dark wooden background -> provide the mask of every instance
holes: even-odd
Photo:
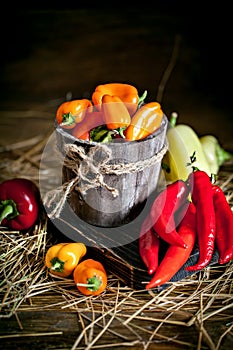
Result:
[[[35,112],[48,111],[48,121],[41,120],[38,114],[33,122],[36,128],[30,129],[31,135],[47,129],[46,121],[52,123],[50,115],[54,116],[58,104],[68,96],[75,98],[89,97],[96,85],[100,83],[115,81],[127,82],[135,85],[141,93],[148,90],[148,99],[152,100],[156,99],[160,82],[170,60],[176,39],[179,41],[176,63],[165,86],[162,98],[162,106],[168,117],[173,110],[179,113],[179,121],[189,123],[200,135],[207,132],[216,134],[227,149],[232,146],[232,97],[231,80],[232,65],[230,52],[231,42],[230,13],[226,6],[208,6],[204,9],[196,4],[177,4],[172,1],[156,2],[153,11],[149,5],[118,4],[102,6],[98,4],[81,5],[75,1],[47,1],[45,6],[33,4],[30,8],[23,1],[13,7],[8,4],[4,15],[1,20],[1,40],[0,111],[20,110],[25,111],[31,110]],[[26,137],[31,119],[25,114],[25,119],[20,124],[21,128],[16,130],[12,119],[4,118],[1,112],[1,142],[6,143]]]
[[[174,67],[164,89],[161,102],[163,110],[168,117],[173,110],[179,113],[179,121],[191,125],[200,136],[207,133],[216,135],[224,148],[233,150],[233,128],[231,75],[232,65],[230,52],[232,44],[230,14],[229,8],[212,5],[204,9],[195,2],[178,5],[171,1],[154,3],[153,9],[147,4],[120,4],[101,6],[95,2],[95,5],[79,5],[78,2],[48,1],[46,6],[36,5],[29,7],[22,1],[13,8],[13,4],[6,4],[6,10],[2,14],[0,24],[1,33],[0,120],[0,145],[8,145],[52,130],[56,108],[68,97],[76,98],[89,97],[95,86],[101,83],[118,81],[130,83],[136,86],[141,94],[147,89],[149,100],[155,100],[163,74],[169,63],[175,44],[178,50]],[[33,338],[15,339],[10,343],[5,341],[4,349],[68,349],[76,337],[72,329],[77,326],[77,316],[70,312],[61,313],[55,310],[42,311],[36,314],[22,311],[20,315],[29,332],[36,332],[43,323],[44,331],[52,328],[59,317],[59,326],[66,336],[62,338],[44,338],[34,343]],[[1,334],[14,332],[17,327],[15,318],[1,321]],[[187,335],[195,340],[198,336],[189,329]],[[152,349],[161,349],[160,345],[155,345]],[[168,345],[165,349],[173,349]]]

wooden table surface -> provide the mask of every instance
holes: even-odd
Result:
[[[228,40],[227,20],[223,22],[214,10],[208,27],[205,22],[205,14],[194,8],[182,15],[179,7],[161,5],[158,10],[124,8],[114,10],[72,6],[68,8],[50,5],[52,7],[33,9],[22,8],[12,14],[15,27],[13,34],[5,31],[6,50],[2,62],[0,109],[0,146],[16,144],[40,135],[47,135],[53,132],[54,119],[57,106],[67,98],[78,98],[89,97],[94,87],[100,83],[117,81],[131,83],[138,87],[139,92],[148,91],[148,99],[153,100],[159,96],[159,88],[164,73],[173,57],[173,66],[160,96],[162,108],[168,117],[175,110],[179,115],[179,122],[189,124],[199,135],[214,134],[226,150],[233,151],[233,124],[231,100],[231,92],[226,87],[230,63],[227,53],[222,53]],[[41,305],[41,309],[32,312],[26,302],[21,305],[17,317],[0,318],[0,348],[5,350],[28,349],[71,349],[81,330],[80,322],[76,311],[58,308],[63,296],[56,294],[54,298],[54,304],[46,309],[47,299],[51,300],[51,295],[36,296],[33,300],[34,305]],[[150,345],[148,349],[176,350],[190,348],[178,343],[161,341]],[[193,348],[198,349],[198,334],[194,327],[186,328],[182,340],[193,344]],[[122,341],[122,345],[117,345],[115,349],[143,349],[143,343]],[[214,324],[207,324],[209,334],[215,336],[222,333],[220,320]],[[100,349],[114,348],[112,342],[111,333],[106,333],[106,337]],[[229,349],[233,343],[232,332],[224,343],[217,350]],[[19,324],[23,325],[22,336],[19,336],[20,330]],[[202,345],[201,349],[211,348],[209,344]],[[116,329],[116,331],[127,334],[125,329]],[[172,327],[167,327],[167,334],[172,333]],[[215,24],[218,17],[218,26],[221,30],[217,31]],[[7,18],[0,24],[5,27]],[[216,49],[216,38],[218,38],[218,48]],[[87,313],[87,319],[93,316]],[[76,349],[85,349],[84,345]],[[147,327],[154,327],[153,323]]]

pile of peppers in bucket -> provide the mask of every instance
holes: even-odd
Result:
[[[91,99],[81,98],[63,102],[58,108],[56,112],[56,121],[59,126],[76,138],[88,141],[107,143],[117,139],[119,141],[131,141],[140,140],[145,138],[153,133],[160,127],[163,116],[163,112],[159,103],[155,101],[145,103],[145,99],[147,95],[147,91],[145,91],[140,98],[136,87],[130,84],[120,83],[115,82],[113,83],[99,84],[92,93]]]
[[[152,277],[146,286],[147,289],[158,287],[168,282],[188,260],[195,245],[197,243],[199,250],[198,262],[194,265],[184,267],[189,271],[198,271],[204,268],[210,263],[215,249],[217,249],[219,256],[218,264],[225,264],[233,258],[233,213],[224,193],[222,189],[213,182],[212,178],[204,171],[194,167],[193,170],[189,175],[186,181],[180,179],[168,184],[166,188],[159,193],[154,200],[151,207],[150,212],[142,224],[139,239],[139,252],[148,272]],[[166,248],[161,259],[160,251],[165,242]]]

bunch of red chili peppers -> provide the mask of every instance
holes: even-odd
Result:
[[[223,191],[218,185],[214,184],[206,172],[195,168],[186,181],[180,180],[170,184],[158,194],[153,203],[149,214],[142,224],[139,239],[139,252],[149,274],[154,276],[146,286],[146,289],[154,288],[168,282],[188,260],[196,242],[199,248],[199,255],[197,264],[184,268],[189,271],[197,271],[202,269],[210,263],[215,249],[217,249],[219,256],[218,264],[225,264],[233,258],[233,213],[229,204]],[[160,259],[160,248],[164,241],[167,245],[164,253]]]

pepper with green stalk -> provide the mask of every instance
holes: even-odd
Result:
[[[200,139],[199,137],[192,127],[186,124],[177,124],[177,120],[178,114],[175,112],[171,114],[170,123],[167,133],[167,138],[169,146],[168,151],[165,155],[162,161],[162,166],[166,180],[169,182],[173,182],[179,179],[186,181],[189,175],[193,170],[193,166],[205,172],[210,176],[213,174],[217,175],[219,168],[223,163],[225,161],[233,158],[233,155],[223,149],[216,138],[212,135],[204,136]],[[194,154],[195,156],[195,163],[190,164],[190,160]]]
[[[210,169],[212,174],[217,174],[219,171],[220,166],[226,161],[231,160],[233,159],[233,154],[225,150],[220,144],[218,138],[213,135],[205,135],[201,137],[200,136],[200,141],[207,160],[209,164]]]
[[[14,230],[24,230],[28,229],[34,225],[38,219],[40,202],[40,195],[39,190],[36,184],[30,180],[25,178],[14,178],[3,181],[0,185],[0,224]]]

